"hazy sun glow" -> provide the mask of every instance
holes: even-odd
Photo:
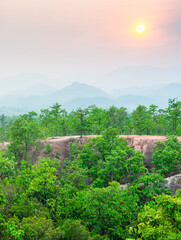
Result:
[[[138,27],[137,25],[136,31],[139,33],[143,33],[145,30],[145,26],[143,25],[139,25]]]

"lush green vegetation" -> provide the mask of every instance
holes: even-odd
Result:
[[[162,110],[153,105],[148,108],[140,105],[132,114],[128,114],[125,109],[112,107],[106,110],[92,106],[87,109],[79,109],[68,114],[59,104],[55,104],[49,109],[43,109],[39,115],[33,112],[20,116],[12,123],[3,115],[1,125],[2,130],[1,141],[10,140],[11,142],[6,152],[0,152],[0,239],[5,240],[52,240],[116,240],[137,239],[150,240],[154,239],[163,240],[169,239],[176,240],[181,238],[181,195],[179,190],[174,197],[164,186],[164,177],[169,173],[179,171],[181,166],[181,148],[175,136],[169,137],[165,143],[158,143],[154,149],[153,160],[154,168],[148,170],[144,164],[145,160],[141,153],[133,150],[124,139],[118,137],[119,134],[178,134],[181,128],[181,103],[174,99],[169,101],[168,109]],[[59,161],[59,152],[56,152],[56,159],[43,158],[34,163],[29,156],[29,150],[35,146],[35,140],[49,136],[66,135],[81,135],[90,134],[102,135],[92,139],[86,144],[81,145],[76,142],[70,144],[70,158]],[[45,147],[45,153],[51,153],[51,147],[49,143]],[[128,182],[130,187],[123,190],[121,185]],[[36,147],[40,148],[39,142],[36,142]]]
[[[100,135],[102,131],[110,127],[116,128],[120,135],[128,134],[148,135],[181,135],[181,102],[176,99],[169,99],[168,104],[168,108],[164,109],[160,109],[156,106],[152,105],[148,108],[144,106],[140,105],[131,113],[128,113],[126,108],[118,108],[113,106],[108,109],[99,108],[94,105],[84,109],[80,108],[69,113],[57,103],[48,109],[42,109],[39,114],[35,112],[31,112],[23,115],[14,123],[18,129],[18,124],[21,124],[23,120],[28,132],[28,128],[32,128],[31,124],[35,124],[35,129],[40,128],[42,133],[47,137],[57,136],[90,135]],[[0,118],[0,141],[9,141],[14,136],[10,135],[12,123],[17,118],[13,117],[12,118],[1,115]]]

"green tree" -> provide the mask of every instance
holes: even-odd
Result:
[[[25,120],[30,121],[35,120],[36,119],[38,115],[35,111],[32,111],[26,114],[23,114],[22,116]]]
[[[27,193],[29,197],[31,196],[37,198],[40,204],[39,205],[36,216],[38,216],[41,205],[41,204],[45,204],[48,199],[56,197],[55,197],[58,192],[58,185],[56,173],[57,171],[56,166],[60,164],[58,162],[55,158],[55,160],[46,159],[42,159],[40,162],[39,166],[35,165],[33,166],[32,171],[33,178],[31,182],[27,191]]]
[[[27,155],[30,148],[34,146],[37,139],[43,137],[43,134],[40,127],[38,122],[36,120],[30,121],[23,119],[25,118],[21,116],[15,120],[10,130],[10,137],[11,143],[12,144],[8,145],[8,149],[9,153],[13,153],[17,159],[21,158],[27,159]]]
[[[88,230],[82,225],[80,220],[66,219],[61,228],[62,229],[64,233],[64,238],[62,239],[69,240],[67,239],[76,240],[89,240],[90,238],[90,234]]]
[[[142,175],[135,181],[134,182],[132,186],[133,186],[134,190],[138,195],[140,199],[140,205],[144,205],[144,204],[149,202],[153,200],[154,197],[162,194],[163,193],[167,194],[171,194],[170,190],[169,190],[164,186],[165,184],[165,180],[163,176],[153,170],[151,173],[147,171],[146,173]]]
[[[149,134],[149,124],[148,126],[147,122],[149,118],[149,114],[148,110],[145,106],[141,105],[139,105],[132,113],[132,117],[134,129],[135,133],[139,135],[148,134]]]
[[[173,197],[166,195],[162,194],[164,195],[161,195],[156,198],[156,202],[154,205],[151,203],[145,206],[143,211],[138,215],[138,227],[137,225],[138,230],[136,231],[137,235],[136,239],[143,239],[148,240],[152,239],[165,240],[169,239],[172,240],[176,240],[181,239],[181,196],[176,197],[178,196]]]
[[[129,191],[122,192],[122,191],[117,182],[113,182],[106,188],[91,188],[77,193],[77,196],[72,204],[73,211],[76,217],[80,218],[93,234],[107,235],[111,239],[119,240],[124,239],[129,235],[129,227],[132,221],[133,222],[137,215],[137,197],[132,192],[130,195]]]
[[[15,239],[19,240],[23,240],[24,232],[16,227],[14,223],[7,222],[6,220],[6,216],[3,216],[2,211],[3,208],[8,202],[0,187],[0,239],[5,240],[15,240]]]
[[[160,173],[166,174],[170,172],[174,172],[174,171],[178,172],[181,166],[180,167],[181,159],[181,146],[178,142],[178,141],[177,137],[173,136],[171,136],[164,142],[157,142],[157,145],[158,146],[154,147],[153,159],[153,164],[155,164],[156,169],[160,170],[162,172]]]
[[[6,120],[6,116],[3,114],[1,115],[0,116],[0,127],[1,137],[1,141],[4,141],[5,129],[6,124],[7,124]]]
[[[118,129],[119,133],[120,134],[124,134],[127,130],[128,127],[127,122],[127,113],[126,108],[122,107],[120,108],[114,107],[116,106],[112,106],[106,111],[105,126],[108,127],[112,127]]]
[[[86,134],[90,129],[90,124],[88,120],[89,113],[89,109],[88,108],[82,109],[83,108],[79,108],[75,111],[73,111],[71,115],[72,115],[72,119],[73,121],[74,127],[76,134],[79,134],[82,139],[82,136]]]
[[[51,106],[50,109],[42,109],[40,113],[40,123],[43,128],[44,128],[45,134],[47,136],[65,136],[67,133],[67,113],[65,109],[62,109],[60,104],[56,103]]]
[[[89,143],[83,145],[82,150],[80,154],[78,154],[78,158],[79,166],[87,171],[87,175],[89,178],[89,183],[94,182],[92,186],[98,187],[107,186],[109,181],[116,181],[114,180],[121,182],[124,178],[126,182],[132,181],[138,177],[140,173],[145,172],[145,168],[143,166],[143,161],[144,159],[140,152],[135,152],[132,148],[128,146],[128,142],[118,136],[117,135],[117,130],[111,127],[110,127],[103,132],[101,137],[97,137],[92,139],[90,139]]]
[[[94,105],[90,106],[89,109],[90,113],[88,117],[88,122],[92,123],[90,124],[91,134],[93,134],[100,135],[102,131],[103,131],[105,127],[106,111],[105,109],[99,108]]]
[[[181,118],[181,101],[176,100],[176,98],[172,99],[169,99],[168,102],[168,108],[165,110],[167,114],[169,120],[171,124],[171,132],[172,130],[174,134],[175,133],[178,125],[179,122],[180,124]]]
[[[53,225],[53,223],[51,219],[47,219],[43,217],[38,217],[40,218],[34,217],[30,217],[28,218],[23,218],[22,222],[20,224],[20,229],[23,230],[24,234],[24,240],[51,240],[60,240],[64,239],[64,235],[62,231],[61,233],[61,230],[57,228],[57,230]]]
[[[7,158],[8,157],[3,156],[3,154],[0,150],[0,178],[1,180],[7,177],[13,176],[13,175],[15,172],[16,163],[13,158],[12,160]]]

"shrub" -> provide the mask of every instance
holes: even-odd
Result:
[[[51,146],[49,142],[46,143],[45,153],[50,153],[51,151]]]

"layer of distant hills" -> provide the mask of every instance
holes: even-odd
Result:
[[[38,111],[42,108],[47,108],[53,104],[57,102],[61,104],[63,108],[64,108],[68,111],[82,107],[86,107],[94,104],[98,106],[98,107],[107,108],[112,105],[119,107],[126,107],[130,111],[136,108],[139,104],[147,106],[153,104],[157,105],[161,108],[167,107],[168,99],[177,97],[179,100],[181,96],[181,84],[177,83],[172,83],[164,85],[154,85],[147,87],[132,87],[113,91],[110,95],[99,88],[85,84],[75,82],[64,89],[56,90],[47,85],[36,85],[23,91],[14,92],[5,96],[0,98],[0,114],[12,115],[21,114],[33,110]]]
[[[58,101],[63,107],[70,111],[79,107],[86,107],[94,104],[100,107],[107,108],[112,105],[119,107],[126,107],[130,112],[140,104],[147,106],[153,104],[157,105],[161,108],[167,107],[168,99],[177,97],[179,100],[181,97],[181,73],[181,66],[165,67],[166,68],[147,66],[128,66],[126,67],[122,67],[112,72],[105,74],[98,74],[82,73],[63,77],[59,79],[54,79],[40,74],[28,73],[24,73],[2,79],[0,79],[0,114],[12,115],[17,114],[22,114],[29,111],[38,111],[42,108],[47,108]],[[126,88],[124,86],[133,86]],[[139,86],[146,86],[144,87],[137,87]],[[52,87],[54,85],[56,89]],[[14,90],[19,89],[19,91]]]

